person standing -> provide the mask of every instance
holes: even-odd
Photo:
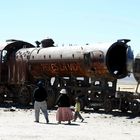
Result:
[[[74,120],[75,122],[77,118],[81,119],[81,122],[85,121],[84,120],[80,113],[80,102],[78,97],[76,97],[75,102],[76,102],[75,105],[75,111],[74,116]]]
[[[47,101],[46,103],[47,97],[47,93],[43,85],[42,81],[39,81],[37,84],[38,87],[34,90],[34,94],[33,95],[35,102],[34,101],[35,116],[35,122],[39,122],[40,109],[42,111],[46,120],[46,123],[49,123],[48,115],[47,106]]]
[[[58,105],[58,108],[56,114],[56,119],[60,125],[61,123],[61,121],[68,121],[68,124],[71,124],[71,120],[73,119],[73,114],[71,109],[70,108],[70,101],[68,96],[67,93],[66,89],[62,89],[60,92],[60,96],[58,98],[56,102],[56,105]]]

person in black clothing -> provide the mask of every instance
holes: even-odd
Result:
[[[68,121],[68,124],[70,124],[72,119],[73,119],[73,114],[71,109],[70,108],[70,104],[69,97],[68,97],[66,89],[63,89],[59,92],[61,93],[57,100],[56,105],[58,105],[58,107],[56,115],[56,119],[60,125],[61,121]]]
[[[35,122],[39,122],[39,118],[40,110],[42,111],[45,117],[47,123],[49,123],[48,115],[47,106],[47,102],[46,101],[47,97],[47,93],[44,87],[43,88],[43,84],[42,81],[39,81],[37,85],[38,86],[34,91],[34,96],[33,94],[35,102],[34,104],[35,114]]]

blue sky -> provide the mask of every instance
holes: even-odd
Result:
[[[56,44],[82,44],[98,42],[105,42],[116,41],[117,39],[126,38],[131,39],[131,42],[129,44],[136,55],[140,50],[139,46],[140,38],[140,0],[116,0],[118,1],[110,0],[0,0],[0,22],[1,20],[0,29],[0,40],[4,41],[11,38],[24,40],[33,43],[37,40],[41,41],[43,39],[47,37],[53,38]]]

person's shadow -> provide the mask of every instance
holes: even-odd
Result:
[[[65,123],[57,124],[59,123],[55,123],[51,122],[53,123],[49,122],[51,123],[39,122],[37,123],[39,124],[52,125],[63,125],[76,126],[80,126],[80,124],[72,123],[71,124]],[[84,122],[83,121],[83,123],[84,123]]]

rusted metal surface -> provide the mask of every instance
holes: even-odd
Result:
[[[64,76],[72,76],[70,75],[77,76],[87,76],[88,72],[87,74],[86,67],[84,67],[84,65],[78,62],[70,62],[64,61],[66,62],[56,62],[58,63],[54,62],[42,63],[31,64],[31,68],[30,70],[34,77],[35,75],[35,77],[41,75],[43,76],[44,75],[53,77],[58,75],[63,77]]]
[[[1,83],[5,83],[14,84],[18,82],[20,78],[20,81],[24,81],[26,80],[25,76],[26,78],[26,72],[27,68],[26,70],[27,65],[25,63],[27,62],[23,62],[21,58],[21,60],[20,63],[17,62],[15,58],[16,58],[15,54],[17,51],[18,50],[22,48],[29,48],[34,47],[33,45],[27,42],[21,41],[18,40],[17,42],[16,40],[10,43],[5,43],[5,46],[0,46],[1,52],[0,67],[1,65],[0,70],[0,74],[1,76],[0,81]]]
[[[35,55],[31,54],[31,60],[29,60],[30,70],[31,74],[35,77],[44,76],[48,76],[52,77],[59,76],[63,77],[68,76],[72,76],[79,77],[86,76],[90,77],[99,76],[99,77],[104,76],[107,74],[108,77],[109,75],[107,68],[104,63],[104,56],[103,52],[100,51],[92,52],[86,59],[84,53],[78,54],[80,53],[71,53],[70,51],[69,56],[65,56],[65,52],[58,54],[57,53],[58,57],[53,58],[53,56],[50,57],[52,58],[43,58],[41,59],[42,54],[40,55],[41,50],[36,54],[39,57],[32,59],[32,57],[35,56]],[[43,52],[46,52],[46,57],[50,55],[47,50],[46,48]],[[63,55],[61,59],[60,60],[61,55]],[[72,56],[72,55],[74,55],[74,59]],[[71,56],[71,59],[70,57]]]
[[[113,43],[98,44],[92,45],[78,46],[56,47],[55,46],[46,48],[35,48],[35,46],[29,43],[22,41],[14,41],[3,48],[8,52],[4,60],[4,64],[0,64],[4,66],[5,64],[7,70],[8,80],[9,83],[21,83],[30,80],[30,77],[38,78],[39,77],[45,78],[46,77],[53,77],[58,76],[63,77],[67,76],[84,77],[102,77],[112,79],[122,78],[128,75],[130,71],[127,69],[127,65],[132,59],[127,60],[126,58],[128,58],[127,49],[129,46],[124,42],[119,41],[112,44]],[[0,70],[2,74],[4,70]],[[117,58],[115,57],[120,56]]]
[[[28,48],[20,49],[16,54],[16,61],[19,63],[26,62],[27,64],[27,69],[32,76],[33,78],[45,77],[49,76],[50,77],[60,76],[62,77],[69,76],[82,77],[80,76],[97,77],[101,77],[113,79],[114,78],[122,78],[126,76],[127,76],[130,71],[127,71],[127,64],[133,60],[130,59],[128,63],[127,60],[127,48],[130,48],[124,43],[117,42],[112,45],[107,44],[103,45],[103,44],[99,45],[91,46],[93,45],[79,46],[60,47],[38,48]],[[120,56],[117,61],[116,57],[117,55],[121,55]],[[108,51],[109,48],[109,53]]]
[[[126,77],[131,71],[131,64],[133,60],[133,53],[131,50],[130,46],[127,45],[128,40],[121,40],[114,43],[96,44],[92,45],[78,46],[56,47],[51,45],[44,46],[43,48],[38,45],[37,47],[29,43],[22,41],[16,41],[16,40],[1,48],[8,52],[5,57],[1,58],[0,70],[1,80],[1,85],[3,85],[6,90],[1,92],[6,92],[2,96],[10,97],[18,99],[19,103],[28,104],[31,100],[31,96],[36,82],[40,79],[45,82],[46,89],[52,91],[48,94],[51,95],[48,100],[54,103],[60,89],[61,88],[65,87],[68,89],[73,101],[76,96],[80,96],[82,101],[83,105],[89,103],[88,98],[89,96],[94,106],[97,100],[100,104],[105,105],[102,103],[106,102],[108,106],[108,99],[112,103],[114,99],[118,101],[121,99],[115,98],[116,83],[117,79]],[[136,69],[136,74],[140,73],[139,72],[139,68],[137,64]],[[85,80],[78,80],[82,77]],[[51,81],[53,76],[54,82]],[[13,90],[15,94],[11,94]],[[110,103],[110,107],[113,108],[113,107]],[[139,77],[137,74],[136,76],[138,79]],[[96,108],[93,109],[98,109],[97,105]],[[109,110],[108,108],[105,109]]]

